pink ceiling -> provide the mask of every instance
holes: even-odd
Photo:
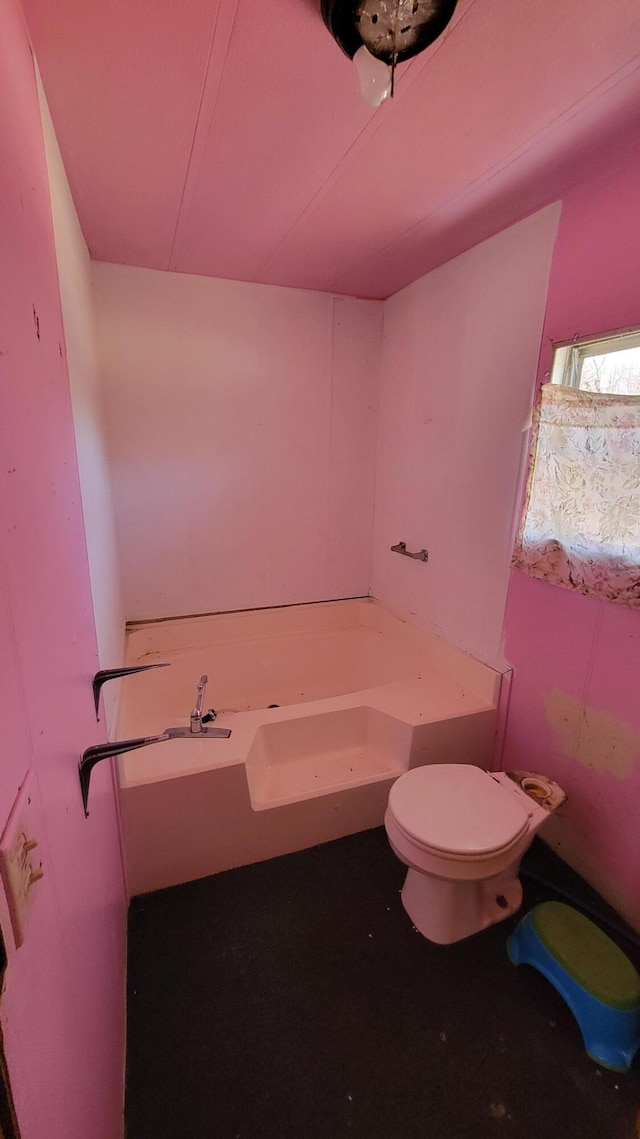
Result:
[[[640,144],[640,5],[637,0],[460,0],[449,29],[429,50],[401,67],[394,100],[373,111],[358,96],[353,66],[327,33],[319,13],[320,0],[30,0],[23,1],[76,205],[91,254],[96,259],[184,272],[384,298],[424,272],[557,196],[586,169],[602,161],[602,147]]]

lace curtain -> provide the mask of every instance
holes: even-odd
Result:
[[[543,385],[534,416],[530,469],[524,517],[516,543],[512,564],[530,575],[586,594],[640,608],[640,396],[597,394],[555,384]]]

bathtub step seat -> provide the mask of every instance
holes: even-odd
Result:
[[[382,779],[393,779],[405,769],[390,764],[372,750],[365,747],[354,747],[340,751],[305,757],[301,760],[273,766],[266,775],[263,785],[263,803],[278,804],[293,799],[298,800]]]
[[[567,1003],[579,1025],[588,1055],[601,1066],[614,1071],[627,1072],[640,1045],[640,976],[626,956],[608,936],[585,916],[564,903],[549,901],[536,906],[521,921],[506,945],[511,963],[532,965],[548,979]]]
[[[260,810],[323,795],[373,782],[394,779],[406,769],[410,750],[409,727],[369,707],[353,707],[332,712],[286,719],[259,727],[245,765],[253,810]]]

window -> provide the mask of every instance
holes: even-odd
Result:
[[[513,565],[538,578],[591,595],[640,608],[640,330],[557,346],[550,382],[542,386],[534,415],[531,460],[525,510],[513,557]]]
[[[640,330],[597,339],[593,338],[559,346],[555,350],[550,382],[597,393],[640,395]]]

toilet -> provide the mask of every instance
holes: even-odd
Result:
[[[449,944],[467,937],[507,917],[521,906],[522,889],[518,876],[520,861],[540,827],[567,797],[556,783],[534,772],[491,772],[466,764],[437,764],[413,768],[398,778],[391,787],[384,823],[390,844],[398,858],[409,867],[402,891],[402,903],[417,930],[427,939],[438,944]]]

